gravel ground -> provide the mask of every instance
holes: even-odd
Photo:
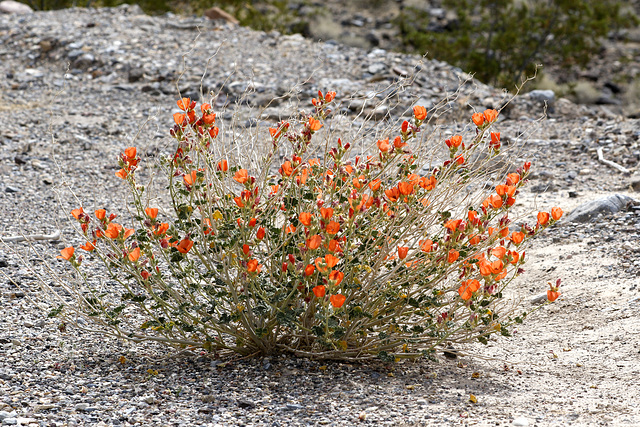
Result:
[[[640,210],[633,206],[639,197],[640,122],[617,116],[605,107],[583,107],[553,98],[545,122],[534,121],[542,114],[542,103],[533,95],[522,96],[505,109],[499,131],[517,150],[513,161],[533,158],[535,174],[517,209],[522,212],[559,205],[568,213],[578,207],[598,209],[597,199],[618,194],[631,200],[588,222],[566,220],[534,240],[527,269],[510,295],[529,309],[548,281],[562,277],[562,298],[534,312],[512,337],[462,349],[468,355],[434,362],[359,365],[310,361],[284,356],[240,360],[212,358],[199,353],[180,353],[153,345],[133,345],[60,326],[34,306],[40,295],[35,275],[45,275],[44,258],[54,271],[63,272],[66,264],[53,259],[62,246],[79,243],[67,222],[67,212],[79,204],[70,191],[78,195],[85,207],[121,211],[126,203],[121,181],[113,177],[118,153],[131,143],[145,121],[144,130],[134,142],[149,160],[172,146],[167,134],[177,95],[175,79],[182,94],[196,98],[202,85],[204,91],[222,89],[218,106],[239,101],[241,110],[274,119],[286,114],[297,99],[307,100],[319,89],[378,100],[390,94],[394,103],[375,108],[375,102],[352,100],[344,112],[356,120],[359,109],[382,119],[388,111],[396,117],[416,101],[429,107],[457,88],[466,75],[442,62],[423,62],[422,71],[407,90],[389,94],[388,85],[410,74],[421,58],[378,50],[368,51],[271,33],[267,34],[198,19],[144,16],[135,6],[95,10],[76,9],[19,16],[0,15],[0,176],[0,237],[63,231],[61,241],[0,244],[0,270],[21,286],[0,277],[0,422],[4,425],[223,425],[541,425],[640,425],[639,347],[640,313]],[[448,104],[452,112],[438,120],[444,131],[456,129],[471,110],[499,106],[504,96],[493,88],[472,82],[462,86],[459,97]],[[627,175],[597,161],[600,147],[605,158],[630,170]],[[273,97],[286,95],[297,84],[295,92],[263,110]],[[33,268],[30,272],[19,260],[19,256]]]

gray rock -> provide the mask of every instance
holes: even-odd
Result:
[[[640,191],[640,175],[635,175],[631,177],[631,179],[629,185],[634,191]]]
[[[0,411],[0,421],[3,421],[8,418],[13,418],[17,417],[17,412],[15,411],[8,412],[6,411]]]
[[[372,64],[368,67],[367,71],[372,74],[377,74],[385,72],[388,68],[386,64],[378,62]]]
[[[299,404],[293,404],[290,403],[286,404],[286,409],[289,410],[297,410],[304,409],[304,406],[303,406]]]
[[[84,53],[81,55],[73,61],[73,67],[76,68],[84,70],[88,68],[96,62],[96,59],[94,55],[90,53]]]
[[[596,220],[598,216],[616,213],[626,208],[628,204],[636,205],[640,202],[628,196],[618,194],[612,195],[584,203],[573,210],[565,219],[566,223],[573,222],[580,222],[578,223],[592,222]]]
[[[245,399],[239,399],[237,403],[240,408],[245,409],[251,409],[255,408],[256,405],[257,404],[252,401]]]
[[[89,408],[89,404],[87,403],[79,403],[75,405],[75,410],[78,411],[85,411]]]
[[[27,5],[22,3],[11,0],[0,1],[0,12],[10,14],[21,14],[32,13],[33,9]]]
[[[554,91],[550,90],[534,90],[530,92],[529,92],[528,96],[533,100],[541,102],[553,103],[555,100],[555,95]]]
[[[2,420],[3,425],[16,425],[17,423],[17,418],[13,417],[8,417],[10,418],[6,418]]]

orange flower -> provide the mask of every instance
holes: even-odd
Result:
[[[96,218],[100,220],[104,220],[104,219],[106,215],[106,210],[104,209],[97,209],[99,210],[95,210],[95,214]]]
[[[123,235],[123,239],[125,239],[125,240],[131,236],[135,233],[135,230],[133,229],[125,228],[124,231],[125,231]]]
[[[215,126],[209,129],[209,135],[214,139],[218,136],[219,132],[219,128],[216,126]]]
[[[124,150],[125,155],[129,158],[127,159],[135,159],[137,152],[137,151],[136,147],[129,147]]]
[[[311,264],[308,264],[305,268],[304,272],[306,276],[309,276],[313,274],[315,270],[315,266]]]
[[[406,258],[406,257],[408,253],[408,247],[398,247],[398,255],[401,260]]]
[[[145,209],[145,212],[148,217],[152,219],[155,219],[157,216],[158,212],[158,208],[151,208],[149,207]]]
[[[431,252],[433,244],[432,240],[428,239],[426,240],[421,240],[419,241],[420,249],[424,252]]]
[[[332,235],[338,233],[340,229],[340,224],[334,221],[330,221],[328,225],[327,223],[326,229],[327,233]]]
[[[511,173],[507,175],[507,185],[516,185],[520,180],[520,175],[516,173]]]
[[[333,295],[330,297],[330,301],[332,305],[334,308],[338,308],[342,307],[342,306],[346,300],[345,296],[341,294],[336,294],[338,295]]]
[[[495,194],[490,196],[486,200],[492,207],[496,208],[496,209],[501,207],[503,203],[502,199],[499,195]],[[484,202],[483,205],[484,207]]]
[[[136,262],[139,258],[141,254],[141,251],[139,247],[136,247],[135,249],[131,251],[128,255],[128,259],[132,262]]]
[[[280,186],[278,185],[272,185],[270,188],[270,194],[277,194],[280,188]]]
[[[202,119],[205,125],[209,126],[215,123],[216,115],[215,113],[206,113],[202,115]],[[207,105],[209,104],[203,104],[203,106]]]
[[[368,183],[369,188],[373,191],[376,191],[380,189],[381,184],[381,180],[379,179],[375,179]]]
[[[86,251],[90,252],[94,250],[95,250],[95,246],[96,240],[92,241],[94,242],[88,242],[84,245],[80,246],[80,248]]]
[[[500,246],[491,250],[491,254],[498,258],[502,259],[506,254],[507,252],[506,248],[502,246]]]
[[[512,259],[511,259],[510,263],[514,265],[518,263],[520,256],[518,252],[514,251],[509,251],[509,255],[510,255]]]
[[[514,186],[502,185],[497,185],[496,188],[496,193],[501,197],[506,195],[510,197],[513,197],[515,193],[516,188]]]
[[[233,200],[239,208],[244,208],[244,203],[242,202],[242,198],[239,196],[235,196]]]
[[[185,184],[189,186],[191,186],[196,182],[197,178],[197,171],[193,170],[190,174],[185,175],[183,178]]]
[[[425,107],[423,106],[414,106],[413,109],[414,115],[416,119],[417,120],[422,121],[426,119],[427,115],[427,111]]]
[[[504,268],[504,263],[500,260],[496,260],[492,262],[491,261],[490,269],[491,267],[491,272],[494,274],[499,274]]]
[[[425,177],[421,178],[419,183],[420,187],[421,187],[428,191],[432,190],[436,186],[437,180],[434,176],[432,176],[428,178]]]
[[[74,248],[72,247],[68,247],[66,248],[65,248],[60,251],[61,255],[56,258],[62,259],[69,260],[73,257],[74,253]]]
[[[285,230],[287,234],[290,233],[296,233],[294,232],[298,229],[293,225],[292,224],[285,228],[287,229]]]
[[[451,148],[456,148],[460,146],[462,142],[462,136],[458,135],[454,135],[449,139],[445,141],[446,145]]]
[[[551,210],[551,216],[555,221],[559,220],[562,216],[563,215],[563,211],[561,208],[557,207],[553,207]]]
[[[181,110],[186,111],[189,109],[190,109],[191,103],[191,102],[190,98],[183,98],[177,101],[177,105]]]
[[[490,276],[492,273],[491,263],[486,260],[487,259],[481,258],[478,263],[481,275],[484,276]]]
[[[320,211],[321,215],[325,220],[329,220],[332,216],[334,211],[333,208],[320,208]]]
[[[315,235],[310,237],[310,238],[306,240],[306,244],[309,249],[313,250],[317,249],[320,245],[322,241],[322,237],[319,235]]]
[[[181,240],[177,246],[178,251],[184,254],[188,253],[192,247],[194,243],[194,242],[189,239],[185,237],[183,240]]]
[[[245,169],[240,169],[235,173],[234,180],[241,184],[245,184],[247,182],[248,178],[248,171]]]
[[[341,272],[336,270],[333,270],[329,275],[329,280],[335,281],[336,282],[334,286],[339,286],[342,281],[344,277],[344,273]]]
[[[186,124],[186,115],[182,113],[174,113],[173,116],[174,122],[179,126],[187,125]]]
[[[168,229],[169,228],[169,224],[167,223],[163,223],[159,224],[154,232],[155,235],[160,236],[164,235]]]
[[[511,240],[515,245],[519,245],[523,241],[525,236],[523,232],[513,232],[511,236]]]
[[[116,239],[119,235],[122,230],[122,225],[115,223],[109,223],[104,233],[106,236],[112,239]]]
[[[306,226],[310,226],[313,215],[307,212],[302,212],[301,214],[300,212],[299,218],[300,222]]]
[[[491,140],[490,142],[490,146],[499,148],[500,146],[500,140],[501,134],[498,132],[491,132],[490,135]]]
[[[126,179],[126,178],[128,174],[124,169],[121,169],[116,172],[115,171],[115,176],[116,176],[122,179]]]
[[[224,159],[217,163],[217,170],[220,171],[224,172],[228,171],[228,164],[227,160]]]
[[[390,147],[391,147],[389,143],[389,138],[385,138],[387,139],[377,141],[377,146],[379,150],[383,153],[389,151]]]
[[[477,245],[480,241],[480,236],[476,235],[471,235],[473,236],[469,236],[469,244],[473,245]]]
[[[477,127],[481,127],[484,123],[485,119],[484,115],[481,113],[476,113],[472,115],[472,120]]]
[[[463,300],[468,300],[472,297],[473,293],[477,291],[480,287],[480,282],[475,279],[471,279],[463,282],[458,290],[459,294]]]
[[[551,302],[555,301],[561,294],[560,292],[551,290],[547,290],[547,299]]]
[[[325,296],[326,292],[326,290],[325,286],[321,285],[320,285],[313,287],[312,291],[317,298],[321,298]]]
[[[459,252],[453,249],[451,249],[448,254],[447,261],[450,263],[452,263],[456,261],[459,257]]]
[[[399,199],[400,193],[397,187],[394,187],[388,190],[385,190],[385,194],[389,200],[391,202],[395,202]]]
[[[547,224],[549,221],[549,217],[550,219],[549,213],[545,212],[539,212],[537,215],[537,220],[539,224],[543,226]]]
[[[309,130],[314,132],[319,130],[323,125],[317,120],[312,117],[309,118],[308,126]]]
[[[493,109],[488,109],[484,111],[484,119],[489,123],[491,123],[495,121],[499,114],[497,110]]]
[[[265,236],[266,232],[264,228],[262,227],[260,227],[257,232],[256,236],[258,240],[262,240]]]
[[[252,273],[255,272],[260,272],[260,267],[261,267],[256,259],[252,259],[248,261],[247,262],[247,270]]]
[[[72,216],[76,219],[79,219],[80,217],[80,215],[84,214],[83,208],[81,207],[76,209],[75,209],[71,211]]]
[[[444,227],[451,231],[452,233],[455,232],[462,222],[462,220],[460,219],[456,219],[454,220],[450,220],[445,223]]]
[[[399,149],[404,147],[408,145],[407,143],[403,143],[402,140],[403,139],[399,136],[396,136],[393,142],[395,148]]]
[[[406,182],[400,182],[398,185],[398,189],[400,193],[401,194],[406,196],[412,194],[414,190],[414,188],[413,184]]]
[[[333,268],[339,262],[339,258],[335,257],[335,256],[330,254],[326,254],[325,257],[325,261],[328,268]]]
[[[287,161],[284,162],[279,171],[284,176],[291,176],[293,172],[293,168],[291,162],[287,160]]]
[[[250,246],[247,244],[243,244],[243,245],[242,249],[244,254],[247,255],[249,254],[250,250]]]

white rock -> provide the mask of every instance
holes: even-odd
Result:
[[[529,426],[530,424],[529,420],[527,418],[523,417],[518,417],[513,420],[513,426]]]
[[[0,1],[0,12],[4,13],[13,14],[19,14],[32,13],[33,9],[27,5],[22,3],[11,0]]]

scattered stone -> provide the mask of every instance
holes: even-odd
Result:
[[[549,104],[553,103],[555,100],[555,95],[554,91],[550,90],[534,90],[530,92],[529,91],[528,96],[533,100],[541,102],[545,102]]]
[[[90,406],[88,403],[79,403],[75,405],[75,410],[78,411],[87,411]]]
[[[252,401],[244,399],[240,399],[237,403],[239,408],[244,409],[252,409],[256,407],[256,404]]]
[[[29,6],[25,4],[11,0],[5,0],[0,2],[0,12],[10,14],[21,14],[32,13],[33,9]]]
[[[640,175],[635,175],[631,177],[631,179],[629,185],[634,191],[640,191]]]
[[[20,190],[15,187],[10,186],[6,186],[5,188],[5,192],[10,193],[18,193]]]
[[[536,305],[541,304],[547,301],[548,300],[546,291],[545,293],[534,296],[530,301],[530,303]]]
[[[582,223],[595,221],[599,216],[611,214],[615,213],[627,208],[627,205],[637,205],[639,202],[632,198],[621,194],[616,194],[588,202],[587,202],[579,206],[569,213],[563,222],[569,223],[574,222]]]
[[[530,424],[530,423],[528,419],[524,417],[519,417],[514,419],[512,425],[515,426],[521,426],[519,427],[529,426]]]
[[[213,20],[223,20],[233,24],[239,25],[239,21],[232,15],[218,7],[212,7],[206,10],[205,10],[204,14],[208,19]]]
[[[0,411],[0,421],[3,421],[8,418],[16,418],[17,416],[17,412],[15,411],[7,412],[9,411]]]

